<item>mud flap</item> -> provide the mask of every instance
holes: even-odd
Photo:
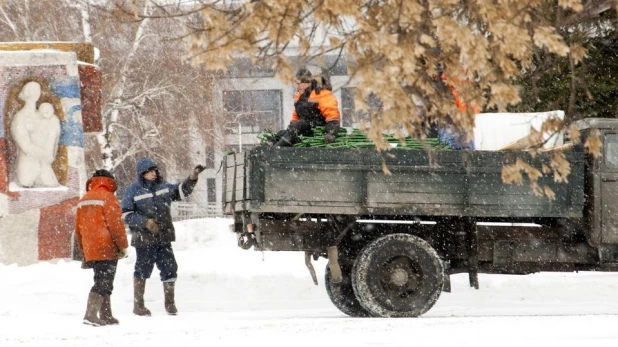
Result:
[[[317,276],[314,268],[311,262],[311,260],[312,252],[305,252],[305,264],[307,267],[311,275],[313,281],[315,285],[318,285]]]
[[[331,275],[331,279],[333,283],[342,283],[342,272],[338,260],[338,251],[337,246],[331,246],[327,248],[328,263],[330,270]]]
[[[442,291],[450,293],[451,291],[450,271],[450,262],[448,261],[443,261],[444,275],[444,280],[443,284]]]
[[[468,268],[469,280],[470,286],[476,289],[479,289],[478,270],[478,246],[477,237],[476,220],[472,218],[465,218],[465,228],[468,239],[467,243],[468,247]]]

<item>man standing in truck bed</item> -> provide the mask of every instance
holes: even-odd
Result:
[[[310,136],[313,135],[313,128],[317,126],[326,126],[326,131],[324,137],[325,143],[330,143],[335,141],[340,127],[340,113],[338,107],[338,101],[332,92],[332,88],[326,79],[322,76],[313,76],[311,72],[305,68],[300,68],[296,74],[297,92],[294,98],[295,102],[291,122],[286,130],[280,131],[275,137],[273,146],[288,147],[300,141],[298,135]]]

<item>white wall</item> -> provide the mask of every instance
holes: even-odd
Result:
[[[475,120],[474,136],[475,150],[497,150],[530,134],[531,127],[539,131],[543,123],[550,118],[557,118],[562,120],[564,117],[564,111],[551,111],[547,112],[519,113],[483,113],[476,115]],[[562,138],[562,134],[544,134],[545,143],[544,147],[549,148],[563,144]]]

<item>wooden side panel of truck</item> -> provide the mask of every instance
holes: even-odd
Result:
[[[466,216],[494,218],[514,218],[549,217],[582,218],[584,206],[584,153],[568,153],[567,157],[572,166],[568,183],[555,183],[552,177],[541,179],[538,185],[550,187],[556,194],[555,201],[543,196],[535,196],[526,179],[522,185],[504,184],[501,175],[503,165],[519,156],[528,161],[549,165],[549,154],[533,157],[525,153],[447,151],[397,150],[381,153],[371,149],[258,148],[248,152],[227,156],[225,164],[225,212],[246,211],[268,213],[317,213],[357,215]],[[383,171],[383,161],[388,172]]]

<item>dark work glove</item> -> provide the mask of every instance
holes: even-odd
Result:
[[[287,134],[287,129],[284,129],[279,131],[270,139],[270,143],[269,144],[271,147],[274,146],[278,143],[281,138]]]
[[[156,233],[160,231],[160,228],[157,222],[153,219],[147,219],[146,223],[145,224],[146,229],[154,233]]]
[[[324,135],[324,139],[325,143],[331,143],[335,141],[337,137],[339,129],[340,128],[339,121],[333,121],[326,123],[326,130]]]
[[[92,268],[92,264],[90,262],[83,260],[81,264],[81,268],[84,269],[88,269]]]
[[[299,142],[297,135],[297,130],[295,126],[295,123],[290,123],[290,124],[287,129],[283,131],[278,133],[279,137],[278,141],[274,144],[274,147],[290,147],[295,143]]]
[[[324,137],[324,141],[326,144],[335,142],[337,137],[331,134],[325,134]]]
[[[189,179],[192,180],[197,180],[200,173],[206,169],[206,167],[202,165],[196,165],[195,167],[189,176]]]
[[[128,248],[127,248],[120,250],[118,253],[118,259],[123,259],[128,257]]]

